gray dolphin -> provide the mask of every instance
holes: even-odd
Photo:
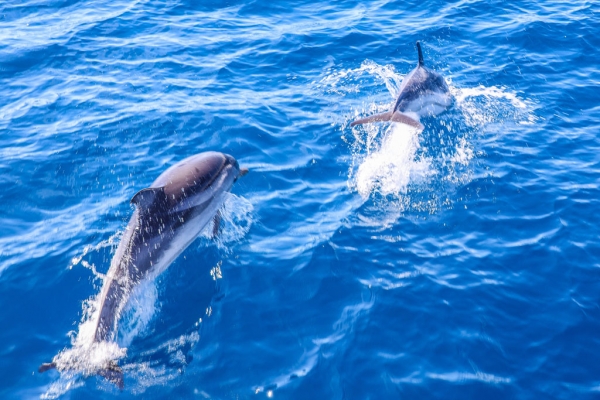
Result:
[[[190,157],[172,166],[165,171],[147,188],[141,190],[134,195],[131,202],[136,208],[129,222],[113,258],[97,300],[99,310],[95,327],[93,342],[111,341],[115,339],[117,323],[121,313],[134,287],[145,279],[154,279],[170,265],[180,253],[192,243],[209,222],[214,219],[215,223],[214,235],[218,230],[220,218],[219,210],[224,201],[225,193],[229,191],[236,180],[247,173],[247,169],[240,169],[238,163],[232,156],[217,152],[205,152]],[[123,374],[116,362],[110,362],[104,367],[94,372],[123,388]],[[54,361],[40,366],[39,373],[57,367],[56,356]]]
[[[417,40],[416,45],[418,52],[418,65],[403,79],[397,99],[390,111],[357,120],[351,123],[350,126],[381,121],[387,121],[400,122],[422,130],[423,126],[419,120],[419,116],[432,115],[436,115],[443,111],[451,104],[452,100],[448,87],[443,77],[439,74],[425,67],[420,44]]]

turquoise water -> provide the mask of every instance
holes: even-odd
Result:
[[[594,361],[600,350],[600,238],[597,228],[600,218],[599,6],[592,2],[329,2],[55,1],[8,1],[0,4],[0,190],[0,319],[0,397],[5,398],[260,398],[378,399],[383,398],[596,398],[600,389],[600,369]],[[126,374],[123,393],[105,380],[72,372],[36,372],[40,364],[69,349],[85,324],[117,244],[132,213],[129,199],[175,162],[208,149],[231,154],[251,172],[236,183],[225,203],[222,234],[214,241],[209,228],[157,280],[138,287],[119,326],[118,346],[127,350],[119,362]],[[387,123],[349,127],[350,121],[390,108],[403,77],[417,65],[415,42],[421,40],[426,64],[446,77],[455,102],[439,117],[422,119],[425,128],[421,134],[403,125]]]

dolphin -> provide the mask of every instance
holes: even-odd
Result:
[[[422,130],[424,126],[419,122],[420,116],[431,115],[436,115],[442,112],[451,104],[452,100],[448,86],[441,75],[425,67],[420,44],[417,40],[416,45],[418,52],[418,65],[403,80],[400,88],[398,97],[390,111],[357,120],[351,123],[350,126],[381,121],[390,121],[403,123]]]
[[[137,192],[129,202],[135,206],[135,210],[121,239],[103,283],[102,289],[96,299],[99,311],[94,322],[95,326],[92,343],[97,343],[115,340],[118,320],[134,287],[143,280],[156,278],[191,244],[210,221],[215,220],[213,235],[217,233],[220,220],[220,210],[226,194],[237,179],[247,173],[248,169],[241,169],[235,158],[229,155],[217,152],[204,152],[185,159],[167,169],[148,187]],[[123,388],[123,372],[116,362],[112,361],[93,372]],[[39,368],[39,372],[61,367],[56,363],[58,355],[51,363],[42,364]]]

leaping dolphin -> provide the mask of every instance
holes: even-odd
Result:
[[[211,220],[215,221],[215,235],[218,229],[220,218],[219,210],[223,203],[226,194],[238,178],[249,171],[241,168],[233,156],[217,152],[205,152],[190,157],[172,166],[165,171],[147,188],[141,190],[134,195],[131,202],[136,208],[127,226],[104,280],[102,288],[96,300],[99,308],[92,343],[114,341],[118,320],[134,287],[145,279],[154,279],[170,265],[180,253],[189,246]],[[94,372],[123,388],[123,372],[116,362],[112,361]],[[43,372],[54,368],[63,369],[57,362],[57,355],[52,362],[40,365],[39,372]]]
[[[351,123],[350,126],[374,122],[387,121],[400,122],[422,130],[423,126],[419,120],[419,116],[432,115],[436,115],[442,112],[451,104],[452,100],[448,87],[443,77],[439,74],[425,67],[420,44],[417,40],[416,45],[418,52],[418,65],[402,81],[397,99],[390,111],[357,120]]]

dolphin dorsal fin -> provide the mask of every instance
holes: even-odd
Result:
[[[424,66],[424,62],[422,53],[421,46],[419,40],[418,42],[417,40],[416,45],[418,52],[418,65],[420,66]]]
[[[162,203],[166,200],[166,197],[163,186],[158,188],[146,188],[139,191],[134,195],[130,201],[131,204],[135,204],[139,209],[146,210],[150,208],[154,205],[156,206]]]

